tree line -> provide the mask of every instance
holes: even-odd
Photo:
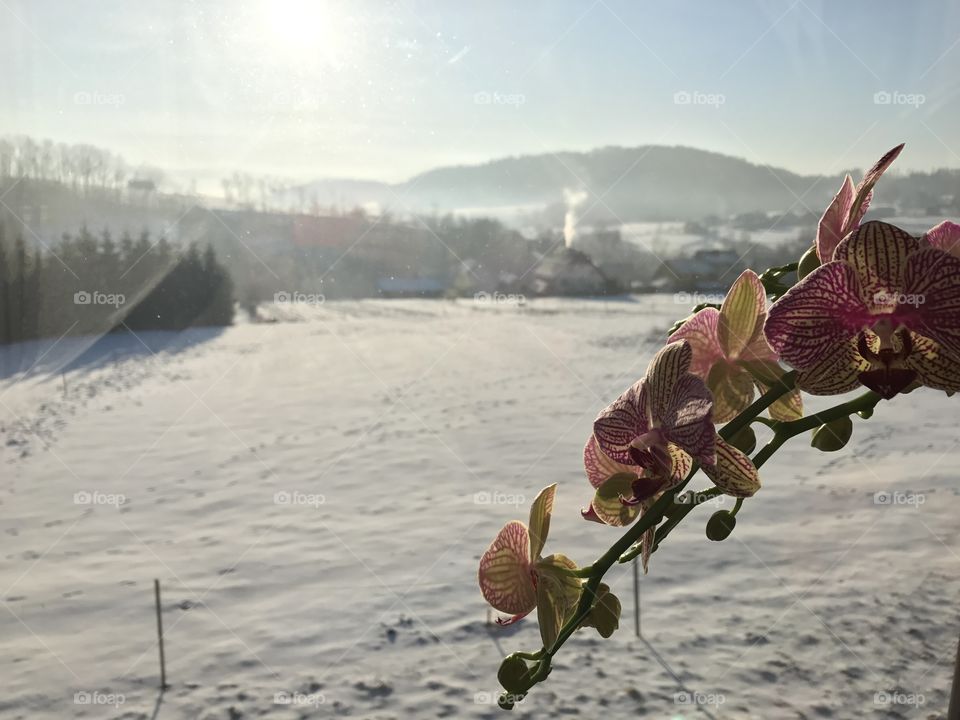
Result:
[[[230,325],[234,314],[233,283],[211,247],[202,252],[195,243],[185,248],[174,248],[163,238],[153,242],[147,232],[135,239],[125,233],[117,243],[106,229],[97,237],[85,228],[75,235],[65,234],[57,247],[30,250],[20,235],[10,243],[0,224],[0,343],[11,343],[40,338],[58,338],[64,335],[96,335],[123,330],[181,330],[188,327]]]

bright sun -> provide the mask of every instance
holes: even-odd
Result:
[[[334,49],[332,45],[336,38],[330,26],[331,16],[329,9],[321,0],[263,0],[261,12],[264,28],[274,46],[281,52],[298,55],[319,51],[328,54]]]

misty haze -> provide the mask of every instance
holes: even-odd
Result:
[[[0,718],[497,718],[509,711],[523,718],[960,718],[960,487],[954,392],[960,389],[960,8],[948,2],[630,2],[616,0],[459,4],[422,0],[204,0],[163,4],[0,0],[0,397],[0,676]]]

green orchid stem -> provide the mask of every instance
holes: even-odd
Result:
[[[735,517],[741,508],[743,504],[743,498],[737,498],[735,505],[732,511],[730,511],[731,515]]]
[[[587,579],[575,611],[561,629],[551,647],[532,654],[515,654],[538,663],[530,676],[530,687],[544,680],[550,672],[552,659],[564,644],[581,625],[590,613],[603,577],[613,565],[631,560],[641,553],[640,540],[645,532],[658,526],[665,516],[669,518],[657,531],[653,551],[657,549],[660,543],[697,505],[720,494],[719,488],[712,488],[697,494],[679,511],[668,512],[679,494],[699,470],[699,465],[694,464],[687,476],[676,488],[663,494],[618,541],[591,565],[570,573]],[[859,397],[818,413],[788,422],[762,421],[774,430],[774,437],[751,459],[758,469],[790,438],[826,423],[876,406],[882,397],[873,392],[867,392]],[[736,433],[756,420],[771,405],[795,387],[797,375],[796,370],[784,374],[775,384],[735,418],[718,431],[719,437],[729,441]],[[743,500],[738,500],[733,515],[740,509]]]

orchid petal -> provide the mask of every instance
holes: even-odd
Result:
[[[801,393],[795,389],[778,398],[769,408],[770,417],[779,421],[792,421],[802,417],[803,411]],[[771,380],[779,380],[784,374],[783,368],[775,361],[768,360],[764,361],[757,360],[749,363],[743,363],[744,367],[752,368],[755,381],[761,393],[767,392],[772,385],[760,380],[759,378],[767,378]]]
[[[870,363],[860,356],[856,346],[856,339],[851,338],[832,347],[830,352],[822,357],[818,362],[799,372],[797,376],[796,387],[812,395],[834,395],[848,392],[860,386],[859,374],[870,369]]]
[[[684,374],[674,385],[674,395],[665,415],[661,417],[663,434],[665,438],[702,462],[712,463],[714,454],[714,434],[712,414],[713,399],[704,381],[690,374]]]
[[[707,385],[713,397],[713,419],[716,424],[725,423],[729,421],[747,407],[752,402],[754,395],[754,380],[748,371],[726,362],[716,364],[707,379]]]
[[[905,321],[909,328],[937,342],[952,356],[960,356],[960,259],[936,248],[924,248],[910,256],[904,273],[903,294],[905,298],[913,300],[916,308],[913,312],[912,322]]]
[[[557,486],[557,484],[553,484],[541,490],[531,505],[529,527],[529,557],[531,561],[536,561],[540,556],[549,532],[550,521],[552,513]]]
[[[716,464],[703,466],[703,470],[714,483],[719,488],[726,494],[735,497],[749,497],[755,494],[760,487],[760,479],[756,468],[746,455],[722,439],[718,437],[716,447]]]
[[[654,525],[644,532],[640,539],[641,545],[641,563],[645,574],[647,574],[649,561],[652,554],[656,539],[656,526]],[[642,514],[647,512],[652,505],[653,501],[644,504]]]
[[[913,348],[911,353],[904,361],[904,366],[916,372],[919,379],[925,386],[949,392],[960,392],[960,357],[952,356],[933,340],[926,338],[915,333],[911,333]]]
[[[833,259],[833,252],[846,232],[855,194],[855,189],[851,178],[848,174],[844,180],[839,191],[828,206],[818,224],[815,243],[821,263],[828,262]]]
[[[705,379],[714,363],[723,358],[723,352],[720,346],[717,331],[720,311],[712,307],[708,307],[700,310],[689,319],[674,333],[668,338],[667,342],[672,343],[684,340],[688,342],[692,351],[692,358],[689,369],[691,373]]]
[[[860,296],[860,285],[854,268],[844,262],[833,261],[820,266],[786,293],[770,308],[764,328],[765,335],[771,347],[778,352],[782,360],[798,370],[822,366],[833,358],[841,345],[856,335],[868,311]]]
[[[688,475],[692,466],[693,460],[689,454],[673,443],[667,443],[667,450],[670,456],[672,465],[672,471],[663,488],[664,490],[672,488],[681,483]]]
[[[554,554],[537,562],[538,583],[536,587],[538,622],[544,648],[551,648],[561,629],[576,607],[581,593],[581,580],[568,574],[565,570],[577,570],[577,564],[563,554]]]
[[[719,343],[727,359],[737,359],[739,355],[753,340],[765,314],[766,294],[762,284],[756,273],[748,269],[743,272],[732,285],[723,302],[719,314],[717,333]]]
[[[873,188],[882,175],[896,159],[905,145],[901,144],[886,152],[865,174],[856,188],[856,194],[850,209],[851,214],[847,227],[852,230],[865,214],[872,194]]]
[[[600,447],[607,456],[620,463],[631,464],[630,445],[636,437],[649,429],[646,413],[647,403],[647,391],[645,379],[641,379],[630,388],[620,397],[599,413],[593,427],[594,434]]]
[[[945,221],[927,231],[924,238],[934,247],[949,253],[954,256],[960,257],[960,224],[949,221]]]
[[[625,504],[620,498],[631,497],[633,493],[633,483],[637,480],[637,476],[632,474],[617,474],[608,478],[597,490],[594,498],[591,503],[591,507],[600,521],[607,525],[621,527],[631,524],[638,516],[642,509],[640,504]]]
[[[643,470],[637,466],[623,464],[614,460],[605,454],[592,434],[586,442],[583,453],[584,465],[588,480],[595,489],[600,487],[608,478],[616,474],[631,473],[636,476]]]
[[[904,281],[904,272],[908,257],[920,249],[920,242],[904,230],[890,224],[872,220],[864,224],[848,236],[838,245],[833,260],[846,262],[854,269],[860,282],[861,297],[868,308],[887,312],[895,302],[894,298],[901,294]]]
[[[688,373],[692,359],[692,349],[687,342],[682,341],[668,344],[659,351],[651,361],[647,369],[645,378],[647,387],[650,414],[655,420],[665,418],[676,400],[678,394],[675,390],[676,383]]]
[[[529,555],[529,534],[525,525],[519,521],[511,521],[504,526],[481,558],[478,576],[480,589],[487,602],[497,610],[512,615],[523,615],[533,610],[537,605],[536,592]]]

